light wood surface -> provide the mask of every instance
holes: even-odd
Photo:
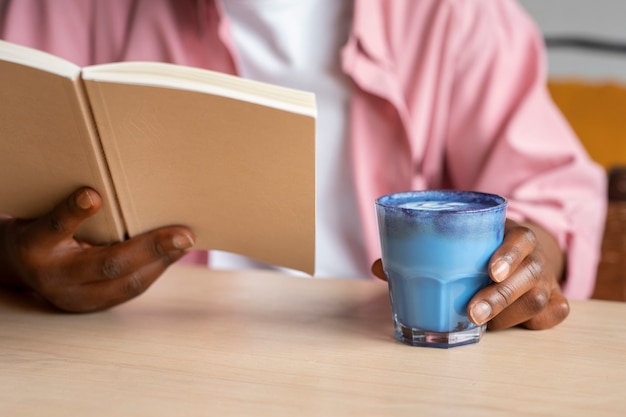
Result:
[[[572,302],[572,314],[561,326],[545,331],[510,330],[487,333],[480,343],[447,350],[404,346],[393,339],[386,284],[375,281],[311,279],[256,272],[225,273],[187,266],[175,266],[143,296],[107,312],[85,315],[55,313],[22,294],[0,290],[0,416],[210,416],[233,415],[264,416],[387,416],[452,415],[457,416],[520,415],[589,416],[626,415],[626,303],[599,301]]]

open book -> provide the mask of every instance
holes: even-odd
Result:
[[[81,186],[92,186],[102,195],[104,204],[100,212],[80,227],[78,237],[94,243],[115,242],[161,226],[178,224],[191,227],[198,237],[196,248],[222,250],[241,254],[268,263],[312,273],[314,266],[315,212],[315,96],[310,93],[247,80],[234,76],[172,64],[137,62],[105,64],[82,68],[58,57],[0,40],[0,214],[31,219],[45,213]]]

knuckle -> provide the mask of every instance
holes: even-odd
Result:
[[[526,308],[532,315],[537,314],[541,312],[548,306],[550,299],[550,295],[548,291],[539,288],[535,288],[529,292],[525,299]]]
[[[143,276],[139,273],[133,273],[126,278],[124,284],[124,291],[127,296],[132,297],[139,295],[145,291],[146,287],[144,284]]]
[[[534,282],[539,281],[544,271],[542,259],[535,255],[530,255],[527,262],[526,267],[527,273],[530,279]]]
[[[171,265],[177,261],[180,257],[173,253],[169,252],[168,252],[162,256],[161,259],[163,263],[164,266],[167,267]]]
[[[570,313],[570,307],[569,303],[565,297],[561,297],[561,301],[554,303],[553,313],[556,319],[560,323],[568,317]]]
[[[566,298],[561,295],[559,296],[560,290],[553,290],[550,292],[546,292],[541,296],[545,298],[546,302],[543,310],[537,313],[535,317],[534,317],[525,324],[525,327],[534,330],[538,330],[547,329],[555,326],[564,321],[568,316],[570,312],[570,307]]]
[[[514,295],[515,291],[508,285],[496,285],[495,288],[498,300],[498,304],[503,306],[507,306],[511,304],[514,300]]]
[[[533,230],[527,227],[520,227],[519,230],[521,236],[524,240],[528,241],[531,245],[535,246],[537,243],[537,238]]]
[[[122,276],[123,266],[120,260],[108,257],[103,259],[99,268],[102,275],[103,276],[108,279],[113,279],[118,278]]]
[[[149,247],[150,252],[158,257],[160,257],[167,256],[168,252],[167,250],[159,239],[153,239],[150,244]]]
[[[172,264],[179,259],[182,252],[178,251],[172,251],[163,243],[163,239],[155,239],[151,241],[150,249],[149,249],[151,253],[155,258],[160,260],[164,266],[168,266]]]
[[[566,302],[561,304],[560,303],[557,314],[557,318],[559,321],[559,323],[563,321],[569,316],[570,312],[570,308],[569,304]]]

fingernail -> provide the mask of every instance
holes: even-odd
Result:
[[[492,266],[491,270],[492,278],[497,282],[501,282],[508,277],[510,270],[510,265],[505,261],[499,260]]]
[[[492,307],[486,302],[482,301],[474,305],[470,312],[471,317],[474,322],[479,325],[483,324],[487,321],[490,316],[492,312]]]
[[[182,250],[192,247],[195,243],[194,239],[188,234],[184,233],[179,235],[174,236],[173,240],[173,244],[175,248]]]
[[[81,209],[86,210],[87,210],[93,207],[93,201],[89,192],[88,191],[84,191],[79,194],[76,199],[76,203]]]

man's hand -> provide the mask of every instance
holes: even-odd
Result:
[[[488,323],[488,328],[492,330],[508,328],[518,325],[531,329],[547,329],[560,323],[569,315],[569,303],[562,293],[559,283],[563,274],[564,257],[555,239],[539,226],[531,224],[522,225],[507,219],[504,241],[491,257],[488,268],[492,284],[478,292],[469,302],[467,311],[469,319],[476,324]],[[372,266],[372,273],[381,279],[387,280],[380,258]]]
[[[174,262],[182,257],[194,245],[195,235],[187,228],[178,226],[161,228],[111,246],[94,246],[74,239],[75,231],[83,221],[97,212],[101,205],[101,197],[91,188],[82,188],[76,192],[46,215],[34,220],[0,219],[0,284],[26,287],[35,291],[59,309],[70,312],[87,312],[105,309],[124,302],[142,293]]]
[[[539,226],[531,224],[521,225],[507,219],[504,241],[491,258],[488,267],[493,284],[478,292],[468,304],[468,315],[475,324],[488,323],[488,329],[501,329],[519,325],[534,330],[550,328],[562,322],[569,315],[569,303],[561,291],[560,284],[563,274],[564,257],[555,239]]]

